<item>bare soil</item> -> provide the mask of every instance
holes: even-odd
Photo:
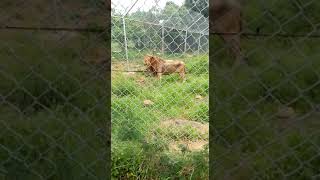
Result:
[[[208,123],[202,123],[194,121],[187,120],[181,119],[169,119],[171,120],[166,120],[160,123],[160,127],[163,128],[169,128],[174,129],[183,128],[187,126],[190,126],[194,128],[198,131],[199,135],[207,135],[208,137],[209,131],[209,127]],[[174,152],[181,152],[182,148],[186,148],[189,151],[196,151],[203,150],[205,146],[208,142],[207,138],[206,140],[202,139],[190,140],[186,139],[180,140],[174,141],[176,140],[172,140],[169,144],[169,151]]]

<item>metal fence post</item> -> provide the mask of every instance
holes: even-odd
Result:
[[[162,50],[162,55],[164,55],[164,25],[162,22],[162,32],[161,39],[162,45],[161,52]]]
[[[198,45],[197,55],[198,54],[200,54],[200,46],[201,38],[201,34],[199,34]]]
[[[54,17],[54,26],[57,27],[58,26],[58,22],[57,9],[57,4],[56,0],[54,0],[53,3]]]
[[[125,52],[127,64],[127,69],[129,72],[129,68],[128,53],[128,46],[127,42],[126,27],[125,20],[124,16],[122,17],[123,27],[124,38],[125,48]]]
[[[187,39],[188,31],[186,29],[185,33],[185,37],[184,48],[184,53],[186,53],[187,45]]]

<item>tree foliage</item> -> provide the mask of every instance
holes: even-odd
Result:
[[[208,17],[209,16],[209,12],[208,7],[209,9],[208,0],[185,0],[185,5],[188,9],[192,9],[191,10],[202,14],[204,17]]]
[[[241,2],[243,19],[243,22],[245,22],[245,26],[244,28],[248,31],[256,31],[258,27],[262,33],[271,33],[280,31],[283,33],[287,33],[300,34],[312,32],[316,33],[315,26],[319,25],[320,19],[320,14],[317,12],[320,8],[320,1],[316,1],[308,2],[300,0],[292,1],[284,1],[272,0],[268,1],[254,0],[247,0],[245,1],[237,0]],[[185,0],[185,6],[193,11],[200,13],[205,17],[209,17],[208,0]]]
[[[185,45],[190,50],[195,50],[198,48],[199,38],[200,38],[199,34],[188,32],[187,35],[185,30],[190,31],[195,31],[199,32],[209,27],[208,26],[207,19],[200,14],[190,10],[186,5],[179,6],[172,2],[167,2],[163,9],[153,8],[148,11],[137,11],[127,15],[125,19],[126,23],[126,30],[127,38],[132,44],[128,47],[140,50],[147,49],[154,49],[161,50],[162,46],[162,36],[163,34],[164,50],[169,53],[180,53],[184,51]],[[121,18],[113,18],[113,38],[114,42],[118,42],[124,49],[124,39],[123,26]]]

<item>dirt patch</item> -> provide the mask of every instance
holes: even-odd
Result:
[[[124,72],[124,74],[130,77],[133,77],[137,74],[134,72]]]
[[[199,137],[203,137],[196,139],[191,139],[193,140],[188,139],[170,140],[169,145],[169,151],[173,152],[194,151],[199,151],[204,149],[205,145],[209,144],[208,143],[209,130],[209,126],[208,123],[202,123],[194,121],[179,119],[169,119],[171,120],[166,120],[160,123],[160,127],[165,129],[169,129],[177,131],[182,128],[191,127],[196,130],[199,135]],[[208,138],[202,138],[205,137],[207,137]]]
[[[299,130],[301,134],[302,133],[305,133],[317,131],[318,128],[320,124],[319,118],[320,120],[320,111],[318,112],[314,111],[316,112],[310,112],[306,115],[307,114],[298,113],[298,112],[293,114],[292,117],[286,118],[279,118],[275,119],[278,130],[282,131],[291,129],[292,130]]]
[[[169,150],[172,151],[183,151],[184,148],[189,151],[199,151],[204,149],[205,145],[209,144],[208,143],[208,141],[204,140],[198,140],[196,141],[174,141],[169,144]]]
[[[202,123],[194,121],[179,119],[170,119],[172,120],[168,120],[161,122],[160,126],[164,128],[182,128],[188,126],[190,126],[196,129],[197,129],[200,134],[208,134],[209,132],[209,127],[208,123]]]
[[[124,71],[126,66],[126,63],[124,62],[116,62],[118,63],[112,62],[112,69],[115,70],[120,71]]]
[[[137,72],[142,71],[146,70],[144,69],[146,68],[142,65],[137,63],[134,63],[130,62],[129,65],[126,61],[118,62],[114,62],[114,61],[110,64],[112,64],[112,70],[121,71],[127,71],[132,72],[139,71]]]

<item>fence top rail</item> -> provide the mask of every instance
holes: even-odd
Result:
[[[247,32],[233,33],[226,33],[214,32],[210,32],[210,35],[237,35],[244,36],[261,37],[275,37],[292,38],[320,38],[320,34],[313,34],[309,33],[303,34],[299,34],[281,33],[251,33]]]
[[[152,25],[164,27],[169,29],[173,29],[181,31],[188,32],[196,34],[200,34],[205,36],[209,35],[209,30],[208,32],[209,28],[208,27],[206,28],[202,31],[193,31],[188,28],[189,29],[184,29],[172,27],[157,23],[148,22],[139,20],[126,17],[119,16],[115,15],[112,15],[112,17],[121,18],[123,18],[127,20],[134,21],[141,23]]]
[[[80,27],[49,27],[43,26],[45,27],[35,26],[0,26],[0,30],[18,30],[43,31],[69,31],[86,32],[92,32],[99,33],[104,32],[109,29],[107,26],[95,27],[96,28]]]

